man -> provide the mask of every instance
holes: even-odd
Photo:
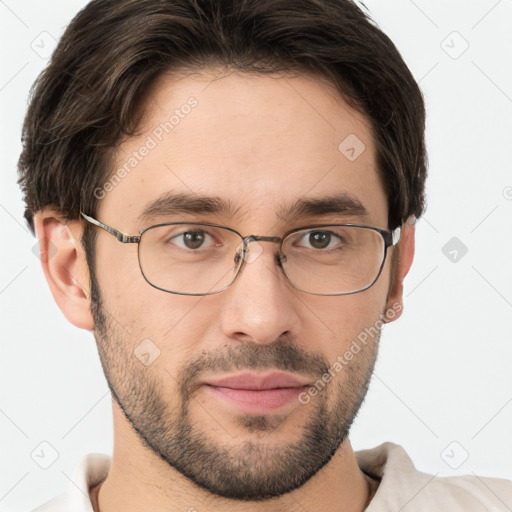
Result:
[[[114,449],[112,458],[91,454],[80,463],[69,491],[36,510],[42,511],[261,511],[399,511],[410,504],[410,510],[508,510],[512,505],[512,483],[475,477],[436,478],[417,471],[401,447],[390,443],[354,454],[347,434],[365,396],[377,355],[381,326],[401,316],[403,284],[414,257],[414,221],[423,213],[426,160],[424,144],[424,106],[420,90],[391,41],[350,0],[280,1],[103,0],[91,2],[71,23],[36,86],[24,127],[24,147],[19,166],[28,219],[40,238],[43,269],[56,302],[71,323],[94,332],[102,365],[113,397]]]

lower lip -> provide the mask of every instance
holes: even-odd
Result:
[[[298,400],[298,396],[305,390],[307,386],[269,389],[265,390],[256,390],[238,389],[209,385],[205,385],[208,390],[217,396],[234,405],[243,412],[252,413],[270,413],[279,409],[290,402]]]

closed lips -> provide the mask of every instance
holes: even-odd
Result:
[[[264,375],[252,373],[244,373],[215,380],[210,380],[204,383],[210,386],[249,390],[267,390],[279,388],[297,388],[307,386],[308,382],[302,379],[283,372],[275,372]]]

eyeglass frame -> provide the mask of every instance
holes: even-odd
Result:
[[[305,293],[322,296],[338,296],[349,295],[362,292],[373,286],[380,276],[386,260],[388,247],[397,245],[401,239],[402,229],[401,225],[391,230],[386,230],[372,226],[348,223],[310,225],[289,230],[280,237],[253,235],[244,236],[234,229],[227,226],[201,222],[169,222],[150,225],[140,231],[139,235],[128,235],[87,215],[80,210],[80,215],[85,221],[106,231],[123,244],[134,243],[138,244],[137,256],[140,270],[146,282],[156,289],[169,293],[192,296],[205,296],[220,293],[231,287],[241,273],[246,261],[245,255],[248,244],[254,241],[258,242],[262,241],[279,243],[279,248],[277,254],[277,263],[289,283],[296,289]],[[146,277],[140,261],[140,242],[143,235],[148,230],[163,226],[176,225],[186,225],[189,224],[225,229],[237,235],[241,240],[242,249],[241,262],[231,282],[226,286],[218,291],[202,293],[179,292],[170,290],[157,286]],[[350,292],[334,293],[325,294],[306,291],[296,286],[287,275],[284,269],[282,257],[287,258],[281,251],[284,240],[295,232],[316,228],[329,227],[352,227],[363,228],[375,231],[381,236],[384,242],[384,253],[379,270],[374,280],[368,285],[362,289]]]

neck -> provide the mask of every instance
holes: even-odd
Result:
[[[226,499],[212,494],[197,486],[147,448],[142,445],[137,435],[126,421],[121,411],[114,404],[114,447],[111,468],[107,478],[92,491],[95,512],[113,512],[119,510],[126,512],[136,512],[143,510],[174,512],[186,510],[191,512],[205,510],[212,512],[261,512],[304,512],[318,512],[328,510],[340,512],[361,512],[366,508],[374,493],[378,484],[362,472],[358,466],[348,438],[343,442],[329,463],[301,487],[280,497],[258,502],[251,502]]]

